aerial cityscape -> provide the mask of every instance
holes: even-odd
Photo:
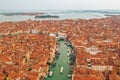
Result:
[[[9,4],[4,2],[5,1],[0,1],[0,59],[0,80],[120,80],[120,8],[117,3],[120,1],[116,0],[114,4],[112,0],[111,0],[108,6],[100,6],[94,5],[84,6],[82,5],[83,1],[71,0],[68,4],[73,3],[77,5],[81,2],[81,6],[74,6],[72,7],[68,5],[64,8],[65,7],[54,7],[57,2],[50,3],[49,1],[41,2],[39,6],[37,2],[30,5],[32,6],[23,5],[27,2],[33,2],[33,0],[29,0],[31,1],[26,0],[24,4],[22,1],[17,1],[13,0],[15,5],[10,7],[13,3]],[[59,1],[59,3],[66,2],[62,5],[65,6],[68,0],[64,1],[63,0]],[[98,4],[102,4],[102,0],[98,0],[99,1],[94,3]],[[43,6],[42,3],[48,4],[48,7]],[[85,8],[85,11],[79,8]],[[18,4],[23,3],[22,6]],[[114,5],[110,7],[111,3]],[[93,3],[96,0],[92,0]],[[47,8],[49,10],[43,10]],[[77,8],[79,10],[74,10]],[[102,8],[104,10],[99,10]],[[51,1],[56,1],[52,0]]]

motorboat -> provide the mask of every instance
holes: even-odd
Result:
[[[50,78],[53,74],[53,71],[50,71],[49,74]]]
[[[62,73],[64,69],[62,66],[60,69],[60,73]]]

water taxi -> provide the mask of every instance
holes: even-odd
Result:
[[[60,69],[60,73],[62,73],[64,68],[62,66]]]
[[[49,74],[50,78],[53,74],[53,71],[50,71]]]

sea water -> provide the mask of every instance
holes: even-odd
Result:
[[[45,15],[53,15],[61,17],[59,18],[60,20],[63,19],[80,19],[78,18],[83,19],[87,19],[98,18],[102,18],[107,17],[104,15],[109,14],[109,15],[114,14],[115,15],[116,14],[120,15],[120,10],[32,10],[34,11],[30,10],[26,11],[22,10],[24,11],[20,11],[24,13],[25,12],[42,12],[47,14]],[[21,21],[30,19],[35,20],[44,20],[42,19],[37,19],[33,18],[36,16],[21,15],[18,15],[6,16],[2,14],[0,14],[0,22],[9,21]],[[0,13],[10,13],[10,11],[2,11],[1,9]],[[19,11],[12,11],[15,13],[19,13]]]

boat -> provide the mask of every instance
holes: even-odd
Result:
[[[64,68],[62,66],[60,69],[60,73],[62,73]]]
[[[50,71],[49,74],[50,78],[53,74],[53,71]]]
[[[67,49],[67,56],[71,56],[69,55],[71,54],[69,49]]]
[[[68,74],[68,78],[72,78],[72,74]]]
[[[70,53],[67,53],[68,58],[70,55]]]

